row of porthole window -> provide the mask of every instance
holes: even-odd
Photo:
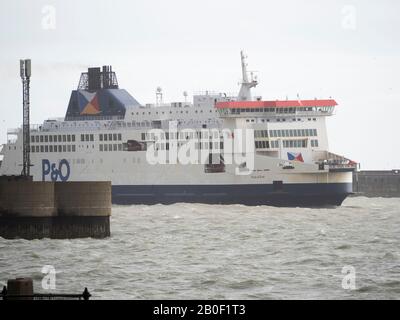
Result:
[[[30,152],[33,153],[41,153],[46,152],[44,153],[53,152],[76,152],[76,146],[74,145],[39,145],[41,146],[35,145],[37,146],[30,146]]]
[[[282,129],[278,130],[270,130],[270,137],[302,137],[317,136],[317,129]]]
[[[180,113],[182,114],[185,112],[183,111],[175,111],[176,114]],[[211,112],[212,114],[213,110],[211,108],[209,111],[210,114]],[[154,113],[157,115],[160,113],[157,111]],[[142,115],[146,115],[146,112],[142,112]],[[169,114],[172,114],[173,112],[174,111],[169,111]],[[147,112],[148,115],[151,115],[151,112]],[[187,114],[189,113],[186,109],[185,113]],[[164,110],[163,112],[162,110],[161,114],[165,114]],[[195,110],[195,113],[198,113],[198,110]],[[200,110],[200,113],[203,113],[203,110]],[[136,115],[139,115],[139,112],[136,112]],[[214,112],[219,112],[216,110],[215,109]],[[133,115],[134,115],[133,111],[132,114]]]
[[[99,151],[103,152],[114,151],[122,151],[123,149],[123,145],[121,144],[99,144]]]
[[[121,141],[122,139],[122,134],[120,133],[108,133],[106,134],[99,134],[99,141]]]
[[[73,134],[70,134],[66,135],[31,135],[31,143],[37,143],[60,142],[75,142],[75,135]]]

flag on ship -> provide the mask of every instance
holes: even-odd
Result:
[[[304,160],[301,153],[289,152],[287,152],[288,158],[288,160],[298,161],[300,162],[304,162]]]

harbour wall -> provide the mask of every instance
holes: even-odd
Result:
[[[369,171],[359,171],[353,173],[353,191],[358,195],[370,197],[400,197],[400,170],[373,170]]]
[[[27,180],[1,178],[0,183],[0,236],[7,239],[18,238],[32,239],[39,238],[59,238],[57,239],[86,237],[101,238],[110,236],[111,194],[111,182],[35,182]]]

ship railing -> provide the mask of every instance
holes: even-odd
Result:
[[[3,300],[82,300],[87,301],[92,296],[86,287],[82,293],[78,294],[70,294],[64,293],[66,294],[40,293],[35,293],[27,295],[27,294],[22,295],[20,294],[9,294],[6,285],[0,293],[0,298]]]
[[[334,114],[334,112],[332,111],[323,111],[319,110],[321,111],[296,111],[295,115],[302,116],[330,116]],[[278,114],[281,115],[281,113]],[[283,114],[285,114],[284,112]]]
[[[12,128],[7,130],[7,135],[15,135],[19,134],[19,133],[21,129],[19,128]]]
[[[357,166],[358,164],[348,159],[344,158],[342,159],[328,159],[316,161],[316,164],[326,166],[332,169],[345,168],[357,168]]]
[[[193,93],[194,96],[218,96],[230,98],[232,101],[233,99],[236,100],[237,98],[237,93],[227,92],[221,92],[210,90],[198,90]]]
[[[18,139],[7,139],[7,144],[16,144],[17,140]]]

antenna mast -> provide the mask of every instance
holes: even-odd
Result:
[[[243,51],[240,52],[241,56],[242,77],[241,89],[240,87],[240,89],[238,99],[239,101],[243,100],[248,101],[252,100],[251,91],[250,89],[254,87],[258,84],[258,82],[254,76],[253,78],[253,73],[251,73],[251,78],[249,82],[248,75],[246,59],[247,57],[245,56]]]
[[[25,60],[20,60],[20,75],[22,80],[23,90],[23,169],[21,175],[25,177],[30,177],[30,165],[31,167],[30,158],[30,121],[29,117],[30,111],[30,97],[29,90],[31,71],[31,62],[30,58]]]

